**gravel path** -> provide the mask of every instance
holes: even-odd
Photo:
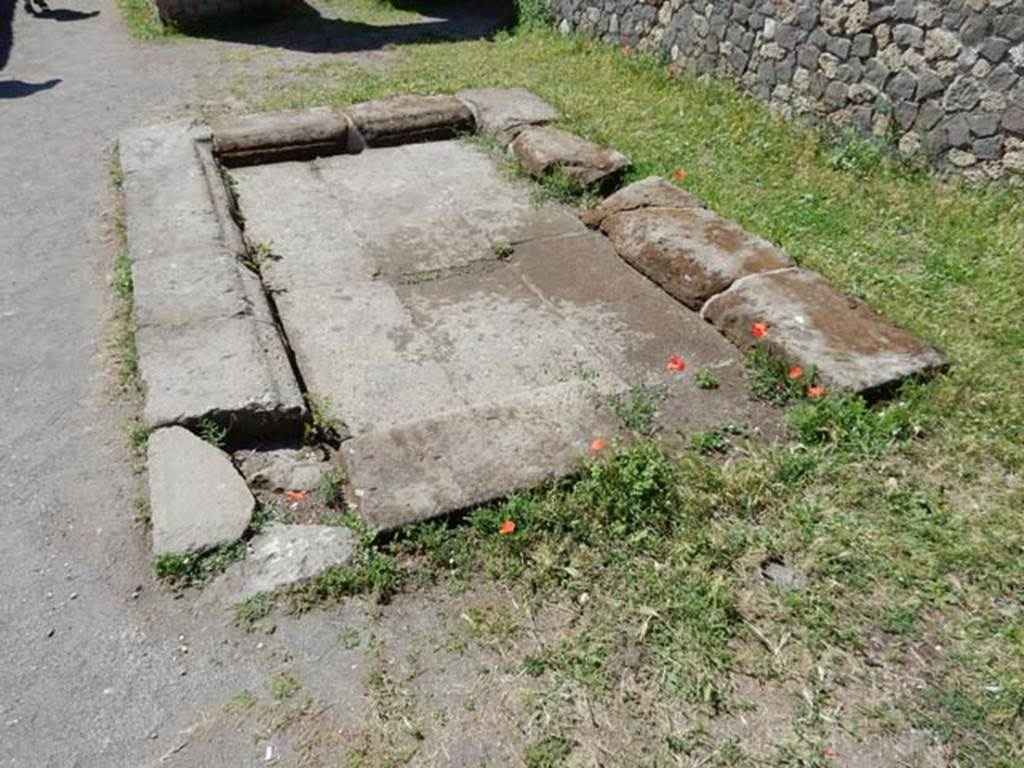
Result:
[[[268,676],[286,667],[300,679],[312,677],[335,695],[334,706],[357,691],[362,670],[357,662],[324,669],[323,659],[336,650],[338,628],[353,618],[323,613],[303,616],[300,632],[286,621],[275,637],[250,636],[232,626],[227,611],[196,612],[191,599],[178,599],[153,581],[147,533],[133,523],[133,501],[144,485],[134,473],[122,426],[127,415],[114,397],[102,346],[110,311],[109,273],[113,250],[106,236],[105,217],[111,201],[107,177],[112,141],[123,128],[193,111],[195,97],[225,66],[226,54],[242,44],[219,41],[144,43],[130,39],[111,0],[83,0],[74,13],[44,19],[14,8],[13,37],[0,30],[0,67],[0,356],[0,692],[0,766],[256,765],[277,748],[223,715],[223,705],[241,690],[265,691]],[[11,15],[10,0],[1,0],[0,27]],[[299,59],[316,55],[305,46],[284,55]],[[281,65],[281,52],[270,50],[275,65]]]

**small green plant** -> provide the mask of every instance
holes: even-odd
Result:
[[[561,735],[545,735],[528,745],[524,750],[523,759],[528,768],[556,768],[565,765],[565,761],[573,750],[573,741]]]
[[[261,592],[248,598],[235,606],[234,617],[234,625],[251,632],[257,623],[269,615],[273,606],[271,595],[265,592]]]
[[[715,372],[709,369],[705,369],[698,372],[696,379],[699,388],[705,390],[711,390],[718,389],[719,385]]]
[[[514,246],[507,242],[497,242],[492,243],[491,250],[498,259],[505,260],[509,259],[514,254]]]
[[[243,690],[232,698],[223,708],[227,711],[239,714],[247,711],[253,708],[257,702],[256,696],[250,690]]]
[[[199,423],[199,436],[205,441],[219,448],[224,448],[228,431],[227,427],[221,425],[209,417],[204,417]]]
[[[129,436],[131,444],[135,451],[141,455],[145,452],[148,442],[153,430],[149,425],[142,422],[137,422],[130,428]]]
[[[238,541],[200,552],[171,553],[158,556],[154,561],[154,570],[157,577],[176,590],[203,585],[222,572],[231,564],[245,557],[246,549],[246,542]]]
[[[756,345],[745,358],[750,389],[755,398],[781,407],[793,400],[803,399],[809,390],[816,383],[817,375],[813,369],[808,372],[797,366],[792,366],[760,345]]]
[[[339,641],[346,650],[352,650],[359,647],[361,641],[359,633],[355,628],[344,628],[339,634]]]
[[[552,19],[551,6],[549,0],[516,0],[515,4],[516,14],[516,24],[520,27],[542,26],[550,23]]]
[[[343,491],[345,479],[340,471],[332,469],[325,472],[320,478],[317,489],[325,505],[333,509],[338,509],[342,508],[344,504]]]
[[[610,405],[621,421],[624,427],[637,434],[642,435],[650,434],[658,411],[657,402],[665,399],[667,393],[663,387],[638,386],[631,389],[626,399],[617,393],[610,398]]]
[[[342,421],[333,415],[331,398],[327,396],[320,396],[313,393],[308,393],[307,398],[310,419],[304,427],[304,439],[306,443],[313,444],[321,442],[336,445],[340,440],[340,433],[344,425]]]
[[[250,245],[243,261],[246,265],[255,272],[260,273],[264,265],[273,258],[273,253],[274,247],[272,242],[268,241],[260,241]]]
[[[692,435],[691,440],[691,445],[692,449],[704,455],[721,454],[726,453],[730,445],[727,438],[721,431],[715,430],[710,431],[698,432]]]
[[[300,690],[301,686],[295,677],[288,673],[277,673],[271,677],[267,684],[269,692],[274,699],[279,701],[291,698]]]

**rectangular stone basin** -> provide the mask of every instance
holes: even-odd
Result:
[[[268,244],[271,253],[261,269],[308,391],[329,401],[333,415],[348,426],[344,450],[352,500],[368,524],[386,529],[462,509],[569,472],[588,456],[594,438],[609,440],[622,429],[609,398],[645,386],[659,392],[657,429],[667,436],[712,428],[726,420],[760,427],[774,422],[772,413],[749,400],[739,352],[714,329],[620,259],[602,235],[588,231],[569,207],[535,201],[525,183],[505,177],[485,151],[470,142],[451,140],[367,150],[359,154],[233,169],[249,242]],[[720,388],[702,391],[694,378],[701,369],[714,369]],[[684,372],[665,369],[672,354],[686,361]]]

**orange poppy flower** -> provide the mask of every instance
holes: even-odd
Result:
[[[683,181],[686,176],[686,172],[681,169],[677,169],[673,174],[673,179],[677,181]]]
[[[622,54],[627,56],[630,54],[631,50],[630,45],[626,44],[622,46],[620,50],[621,50]]]
[[[750,332],[755,339],[759,340],[765,337],[769,328],[765,322],[756,322],[751,325]]]
[[[669,64],[666,69],[668,76],[676,76],[678,73],[678,67],[674,64]]]
[[[595,438],[592,442],[590,446],[591,452],[596,453],[600,452],[604,449],[606,445],[606,441],[601,438]]]
[[[814,399],[819,398],[825,395],[826,391],[825,387],[818,385],[808,388],[807,393],[807,397]]]
[[[686,366],[684,360],[677,355],[671,355],[668,360],[666,366],[666,370],[672,372],[680,372],[684,371]]]
[[[787,375],[789,379],[794,380],[798,379],[802,376],[804,372],[802,368],[798,366],[794,366],[789,368]]]
[[[308,491],[304,490],[287,490],[285,496],[290,501],[301,501],[308,496]]]
[[[512,534],[516,530],[516,526],[515,522],[511,520],[507,520],[500,525],[499,532],[502,535],[507,535]]]

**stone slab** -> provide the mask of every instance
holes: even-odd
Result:
[[[271,523],[249,542],[246,558],[232,565],[205,591],[203,602],[238,603],[258,594],[271,592],[278,588],[297,583],[330,569],[348,564],[355,552],[357,537],[353,531],[344,527],[316,525],[287,525]]]
[[[704,317],[737,345],[747,349],[755,342],[749,329],[754,322],[766,322],[768,331],[761,343],[783,358],[808,370],[816,368],[825,386],[871,396],[883,394],[910,377],[928,377],[949,367],[946,359],[933,347],[887,321],[862,302],[839,291],[819,274],[803,269],[793,269],[749,277],[736,282],[729,290],[710,300],[703,310]]]
[[[613,184],[630,164],[629,158],[618,151],[601,146],[566,131],[548,126],[531,126],[522,130],[508,146],[525,172],[533,176],[540,176],[556,170],[579,185],[603,187]]]
[[[558,119],[561,115],[554,107],[524,88],[492,89],[471,89],[458,92],[456,97],[468,104],[474,115],[478,132],[509,140],[524,126],[545,124]]]
[[[232,464],[228,455],[181,427],[170,427],[156,430],[149,438],[147,452],[154,556],[203,550],[237,540],[247,529],[255,507],[255,502],[244,481]]]
[[[350,118],[343,112],[324,107],[308,109],[225,117],[211,122],[214,148],[221,162],[229,166],[234,166],[302,159],[362,150],[362,139],[353,131]]]
[[[237,261],[244,245],[230,210],[230,200],[213,160],[208,134],[181,122],[125,133],[120,142],[125,174],[128,250],[132,265],[136,335],[140,372],[146,393],[144,418],[152,427],[174,424],[193,426],[210,417],[232,428],[231,437],[249,436],[264,429],[271,436],[294,436],[301,431],[306,407],[258,277]]]
[[[459,410],[355,438],[342,447],[350,483],[348,498],[366,524],[384,531],[481,504],[516,490],[529,488],[565,474],[583,463],[595,436],[613,434],[619,426],[605,399],[595,395],[585,383],[569,382],[521,394],[498,403]]]
[[[451,95],[410,95],[356,104],[344,110],[367,147],[391,146],[408,143],[449,139],[475,130],[473,113],[465,103]]]
[[[691,309],[698,310],[707,299],[729,287],[735,280],[748,275],[793,266],[792,260],[765,240],[751,235],[736,224],[702,208],[646,208],[613,214],[602,221],[601,227],[623,259]]]
[[[613,214],[645,208],[655,207],[666,208],[703,208],[705,203],[696,196],[683,190],[661,177],[653,176],[633,183],[617,191],[581,214],[581,221],[589,227],[598,228],[604,220]]]

